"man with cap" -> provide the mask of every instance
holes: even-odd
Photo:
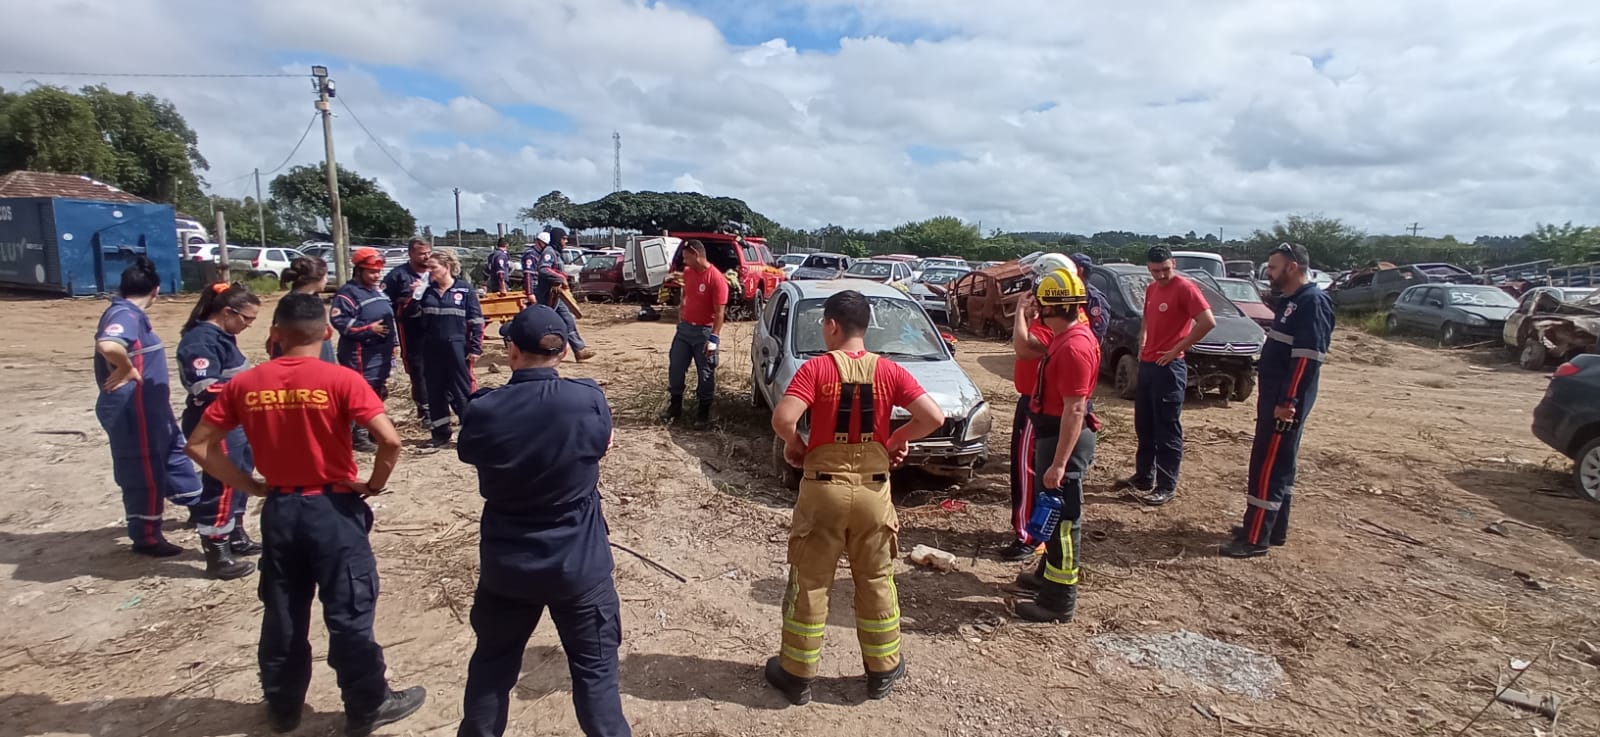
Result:
[[[1131,488],[1142,493],[1142,502],[1155,507],[1175,498],[1184,448],[1184,435],[1181,416],[1188,385],[1188,368],[1184,358],[1185,352],[1205,337],[1217,324],[1206,297],[1191,280],[1179,274],[1171,250],[1165,246],[1150,247],[1147,266],[1153,281],[1145,289],[1144,310],[1139,333],[1140,361],[1136,380],[1135,427],[1138,443],[1134,475],[1115,484],[1119,488]]]
[[[562,267],[562,255],[568,234],[561,228],[551,228],[540,233],[524,253],[522,259],[525,278],[525,288],[533,303],[552,307],[564,322],[567,328],[567,339],[576,360],[583,361],[593,357],[594,351],[588,348],[578,332],[574,316],[564,302],[554,294],[554,288],[566,286],[567,278]]]
[[[697,408],[695,423],[697,430],[709,426],[714,396],[720,332],[723,326],[729,287],[727,278],[707,261],[704,244],[692,238],[684,242],[681,250],[684,266],[679,314],[680,318],[669,352],[669,374],[668,379],[669,405],[657,418],[664,422],[676,421],[682,413],[687,371],[691,361],[696,368],[697,384],[696,390]]]
[[[351,279],[335,293],[330,312],[331,324],[340,335],[336,354],[338,364],[359,372],[381,400],[388,397],[387,381],[391,373],[396,332],[396,317],[390,300],[380,289],[384,259],[375,248],[358,248],[352,256],[353,273]],[[366,429],[354,424],[352,431],[353,448],[358,452],[372,452],[377,449]]]
[[[488,293],[504,294],[507,290],[508,284],[510,259],[508,251],[508,242],[506,238],[502,237],[497,240],[495,249],[490,255],[486,264],[487,280],[486,289]]]
[[[1040,622],[1070,622],[1074,616],[1080,567],[1082,503],[1082,484],[1093,459],[1100,425],[1089,402],[1097,383],[1100,361],[1099,341],[1081,315],[1087,304],[1087,291],[1070,266],[1045,275],[1035,289],[1034,298],[1040,319],[1052,336],[1038,367],[1029,406],[1036,435],[1032,468],[1043,509],[1056,509],[1056,519],[1029,519],[1029,534],[1046,540],[1046,552],[1036,570],[1019,574],[1015,585],[1024,592],[1034,592],[1035,600],[1016,603],[1016,614],[1023,619]]]
[[[299,725],[314,666],[309,635],[312,597],[320,597],[328,636],[327,663],[336,671],[346,713],[346,735],[367,737],[375,728],[401,720],[420,708],[426,696],[422,686],[397,692],[390,689],[382,650],[372,634],[379,576],[368,537],[374,515],[364,498],[382,493],[398,459],[402,444],[378,396],[356,372],[319,360],[320,347],[332,332],[320,296],[292,293],[282,297],[275,310],[271,334],[285,354],[234,376],[206,409],[185,450],[204,471],[228,485],[266,499],[260,518],[264,547],[259,566],[263,620],[258,650],[259,670],[272,731],[289,732]],[[232,463],[220,448],[228,431],[241,425],[265,481],[258,481]],[[349,429],[352,422],[366,427],[380,446],[366,481],[359,479]]]
[[[429,405],[421,353],[417,348],[420,337],[420,320],[409,308],[418,284],[426,284],[431,278],[430,260],[433,250],[428,242],[419,238],[412,239],[408,247],[408,262],[394,267],[382,280],[383,292],[390,298],[392,313],[398,317],[398,336],[401,358],[411,384],[411,393],[418,417],[427,425],[429,421]]]
[[[1233,528],[1233,539],[1219,549],[1222,556],[1241,558],[1261,556],[1286,543],[1297,457],[1304,427],[1317,395],[1320,369],[1330,346],[1335,319],[1331,298],[1309,279],[1309,254],[1303,245],[1282,243],[1269,252],[1267,273],[1275,292],[1282,295],[1274,307],[1274,319],[1259,361],[1258,409],[1247,483],[1247,506],[1243,525]]]
[[[1090,273],[1093,263],[1092,258],[1082,252],[1072,254],[1071,260],[1076,267],[1076,273],[1082,282],[1087,293],[1087,305],[1085,316],[1097,340],[1103,341],[1109,327],[1110,318],[1109,303],[1105,295],[1089,281]]]
[[[478,641],[468,669],[459,737],[498,737],[506,730],[510,693],[519,678],[524,649],[545,610],[549,610],[569,662],[576,714],[584,735],[625,736],[631,732],[621,706],[617,669],[621,626],[607,531],[597,487],[600,459],[609,451],[613,422],[605,395],[591,379],[562,379],[557,369],[567,348],[566,325],[552,308],[537,304],[523,310],[501,330],[513,372],[506,386],[478,393],[465,411],[457,449],[461,461],[476,467],[484,506],[480,523],[480,576],[470,619]]]

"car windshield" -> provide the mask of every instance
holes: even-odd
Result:
[[[1145,290],[1153,280],[1147,273],[1142,274],[1137,272],[1119,274],[1118,279],[1125,299],[1134,310],[1143,313]],[[1240,317],[1244,315],[1232,301],[1208,285],[1200,278],[1190,279],[1206,298],[1209,306],[1216,317]]]
[[[921,281],[927,284],[942,285],[950,282],[967,272],[956,269],[939,268],[925,271],[922,275]]]
[[[874,279],[880,279],[887,278],[891,272],[890,264],[879,262],[857,262],[848,269],[846,273],[852,276]]]
[[[908,299],[873,296],[867,298],[873,314],[864,340],[867,350],[898,361],[944,361],[948,356],[943,341],[920,306]],[[808,299],[800,302],[794,320],[794,350],[798,356],[817,356],[827,353],[821,332],[824,299]]]
[[[1452,288],[1448,290],[1449,296],[1449,303],[1453,306],[1502,307],[1515,308],[1517,304],[1515,299],[1501,289],[1493,287],[1480,287],[1476,288]]]
[[[1236,280],[1218,280],[1224,295],[1237,302],[1260,302],[1260,296],[1256,287],[1251,282]]]
[[[814,268],[838,269],[841,265],[841,257],[837,256],[812,255],[805,260],[802,267]]]

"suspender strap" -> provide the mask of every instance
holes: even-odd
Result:
[[[838,405],[835,420],[834,443],[850,444],[851,417],[859,409],[860,423],[859,443],[874,442],[875,414],[874,382],[877,359],[876,354],[868,353],[859,358],[853,358],[841,351],[835,351],[830,354],[840,375]]]

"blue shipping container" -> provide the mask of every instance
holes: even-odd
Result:
[[[150,203],[120,203],[48,198],[4,198],[0,200],[0,287],[14,287],[73,296],[89,296],[117,291],[121,273],[139,254],[147,255],[155,264],[162,280],[162,293],[176,293],[180,287],[180,263],[173,206]]]

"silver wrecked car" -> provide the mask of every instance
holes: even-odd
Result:
[[[781,398],[802,362],[826,353],[821,331],[823,303],[833,293],[854,289],[867,297],[874,315],[865,339],[867,349],[901,364],[937,402],[947,417],[943,426],[928,437],[911,443],[905,465],[938,474],[966,478],[986,459],[993,413],[977,386],[954,359],[953,350],[914,298],[891,286],[858,279],[784,281],[764,306],[751,343],[752,401],[758,407],[772,407]],[[774,437],[772,459],[773,470],[790,489],[798,488],[801,473],[784,461],[782,441]],[[897,427],[910,419],[908,412],[896,407],[890,424]],[[809,436],[809,418],[801,419],[800,434]]]

